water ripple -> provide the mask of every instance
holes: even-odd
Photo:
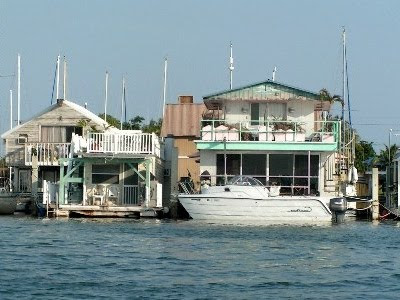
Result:
[[[355,299],[396,299],[398,292],[395,288],[400,277],[400,264],[397,259],[400,239],[398,222],[387,222],[376,225],[365,222],[353,222],[335,226],[235,226],[202,224],[193,221],[119,220],[80,219],[60,220],[43,220],[19,216],[0,218],[0,299],[26,298],[31,299],[184,299],[263,299],[267,298],[292,299],[350,298]],[[371,287],[371,282],[380,289]]]

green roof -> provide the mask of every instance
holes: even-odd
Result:
[[[274,81],[269,80],[239,87],[234,89],[230,89],[216,93],[208,95],[203,97],[203,100],[215,100],[222,99],[226,100],[245,99],[252,100],[250,99],[265,100],[275,97],[279,97],[280,93],[290,94],[294,97],[300,97],[312,100],[321,100],[319,93],[317,93],[294,87],[281,83]]]

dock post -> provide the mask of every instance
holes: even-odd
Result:
[[[372,206],[372,220],[378,220],[379,218],[379,203],[378,190],[379,186],[378,175],[378,170],[377,168],[373,168],[372,171],[372,201],[373,199]]]

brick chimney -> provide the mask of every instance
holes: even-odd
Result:
[[[188,104],[193,103],[193,96],[191,95],[180,95],[182,96],[178,96],[178,103],[181,104]]]

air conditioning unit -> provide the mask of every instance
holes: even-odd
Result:
[[[164,171],[164,177],[168,177],[171,176],[171,169],[169,169],[165,168]]]
[[[25,144],[27,142],[28,138],[28,137],[24,135],[20,135],[17,140],[17,144]]]

